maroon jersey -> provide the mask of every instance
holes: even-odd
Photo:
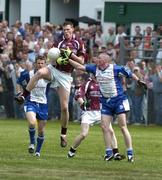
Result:
[[[85,54],[85,51],[84,44],[81,40],[76,38],[74,34],[72,39],[65,39],[65,38],[58,44],[58,48],[61,49],[61,48],[63,49],[67,49],[68,46],[72,52],[78,56],[83,56],[84,58]],[[70,65],[72,64],[62,65],[57,64],[56,67],[58,69],[61,71],[68,72],[66,73],[71,73],[73,70],[74,69],[73,66]]]
[[[90,111],[95,110],[100,110],[100,99],[101,93],[100,95],[99,87],[98,83],[94,80],[90,78],[83,84],[82,84],[80,88],[76,91],[75,97],[76,101],[78,98],[82,98],[87,100],[88,102],[89,100],[90,106],[90,107],[86,109]]]

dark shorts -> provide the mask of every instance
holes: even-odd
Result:
[[[116,114],[117,115],[119,114],[128,112],[130,109],[130,108],[127,96],[124,93],[123,95],[119,95],[115,97],[110,98],[106,98],[102,97],[101,100],[101,114],[110,115],[112,116]]]

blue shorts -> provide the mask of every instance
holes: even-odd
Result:
[[[101,97],[101,114],[103,114],[113,116],[116,114],[117,115],[119,114],[128,112],[130,109],[130,108],[127,96],[124,94],[120,95],[119,95],[115,97],[109,98],[107,98]]]
[[[47,120],[48,118],[48,106],[47,104],[43,104],[30,101],[27,101],[24,106],[24,111],[26,112],[30,112],[30,111],[35,113],[36,114],[36,118],[39,120]]]

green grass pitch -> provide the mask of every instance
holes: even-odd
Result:
[[[48,179],[55,180],[116,180],[162,180],[162,127],[158,126],[152,126],[148,127],[140,126],[129,126],[129,129],[132,136],[135,155],[135,163],[128,163],[126,159],[119,162],[114,161],[108,162],[103,161],[103,157],[105,150],[102,136],[102,132],[99,125],[92,126],[86,140],[82,143],[77,152],[76,156],[72,159],[67,159],[67,153],[76,135],[78,135],[80,131],[80,124],[71,122],[70,121],[68,133],[68,145],[65,149],[60,147],[60,125],[59,121],[49,121],[47,124],[45,134],[45,142],[43,146],[40,158],[28,154],[27,148],[29,141],[27,127],[27,122],[24,120],[10,120],[4,119],[0,121],[0,180],[6,180],[10,179],[15,180],[36,180],[34,179],[44,180]],[[122,135],[117,125],[114,125],[115,131],[117,136],[119,148],[121,153],[125,154],[125,147]]]

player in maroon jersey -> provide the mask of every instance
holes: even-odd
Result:
[[[61,147],[66,147],[67,145],[67,139],[66,137],[69,118],[68,104],[71,86],[71,84],[73,80],[71,74],[74,68],[69,64],[64,62],[65,58],[68,60],[69,58],[81,64],[84,64],[84,59],[85,51],[84,46],[81,40],[76,38],[74,35],[74,28],[72,23],[70,22],[64,22],[63,27],[63,35],[64,33],[63,39],[59,44],[58,42],[58,47],[63,52],[66,57],[61,56],[55,63],[54,65],[50,64],[46,67],[39,70],[33,77],[29,82],[25,90],[21,96],[17,98],[18,103],[22,103],[25,98],[29,95],[30,91],[34,88],[37,83],[39,79],[43,79],[50,80],[54,85],[57,89],[58,94],[60,99],[61,111],[61,137],[60,135],[61,141]]]

